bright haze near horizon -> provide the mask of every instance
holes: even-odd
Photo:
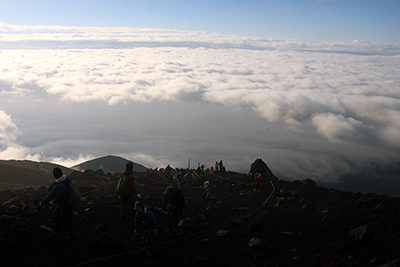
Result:
[[[127,158],[148,167],[167,166],[186,167],[190,158],[192,168],[199,163],[209,167],[222,159],[228,170],[246,173],[255,159],[262,158],[278,178],[299,179],[308,178],[334,183],[339,177],[357,172],[370,166],[378,168],[399,165],[400,138],[400,1],[345,0],[273,1],[26,1],[0,1],[0,159],[25,159],[58,163],[68,167],[99,156],[116,155]]]

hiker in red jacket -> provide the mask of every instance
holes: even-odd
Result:
[[[125,175],[127,176],[127,186],[129,190],[129,194],[120,195],[121,199],[121,203],[120,218],[122,219],[126,219],[131,220],[134,213],[132,213],[136,199],[136,197],[139,201],[141,198],[140,194],[138,193],[136,189],[135,178],[133,174],[133,163],[129,161],[126,165],[126,169],[121,175],[121,177]]]
[[[152,168],[150,168],[149,171],[149,177],[150,179],[154,179],[154,172]]]
[[[255,185],[254,191],[256,191],[260,193],[262,190],[262,185],[263,179],[262,174],[257,174],[254,179],[254,183]]]

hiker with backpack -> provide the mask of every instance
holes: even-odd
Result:
[[[185,182],[186,182],[186,186],[187,188],[191,188],[192,186],[193,178],[192,171],[188,170],[184,176]]]
[[[54,235],[55,238],[61,238],[62,230],[63,225],[67,231],[69,235],[66,239],[69,240],[75,240],[75,234],[72,217],[73,211],[77,201],[75,203],[71,203],[71,199],[69,202],[69,198],[73,198],[70,193],[71,193],[71,185],[72,181],[70,180],[69,176],[64,174],[60,168],[57,167],[53,169],[53,175],[55,179],[55,184],[53,188],[43,200],[39,204],[40,207],[42,207],[50,202],[50,201],[55,200],[56,206],[52,214],[52,218],[55,230]]]
[[[254,182],[255,185],[254,190],[256,192],[260,193],[262,190],[263,177],[261,173],[256,173],[255,177],[253,182]]]
[[[210,197],[212,188],[215,188],[215,185],[210,181],[208,180],[204,182],[204,187],[206,194],[206,199],[208,199]]]
[[[182,171],[178,170],[177,171],[176,180],[178,187],[179,188],[181,188],[182,187],[183,175]]]
[[[185,204],[185,202],[182,190],[180,188],[176,188],[172,186],[168,186],[164,192],[165,196],[164,203],[160,209],[161,210],[166,208],[168,217],[167,227],[167,231],[175,238],[178,236],[177,227],[179,223],[182,219],[183,208]]]
[[[120,196],[121,200],[120,218],[123,219],[132,220],[134,205],[136,198],[139,200],[141,199],[141,195],[136,191],[135,177],[133,174],[133,162],[127,162],[125,171],[121,175],[119,182],[116,188],[116,193]]]
[[[134,223],[135,226],[134,231],[136,236],[142,236],[142,240],[146,248],[145,249],[147,256],[152,256],[153,252],[153,248],[149,248],[154,245],[154,236],[157,232],[158,227],[157,222],[158,215],[156,208],[146,205],[145,205],[140,201],[136,201],[134,207],[136,213]]]

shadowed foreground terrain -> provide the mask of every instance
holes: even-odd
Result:
[[[255,193],[247,175],[227,172],[223,179],[218,176],[209,177],[217,186],[210,199],[205,199],[204,189],[199,188],[199,181],[194,188],[184,189],[186,204],[184,211],[185,224],[177,246],[173,246],[171,239],[165,232],[166,216],[159,212],[159,230],[156,236],[156,244],[153,257],[147,257],[142,250],[141,239],[134,236],[131,222],[120,220],[118,214],[120,201],[113,191],[118,179],[110,174],[105,175],[102,171],[87,170],[83,173],[73,172],[69,176],[79,185],[84,200],[75,208],[74,218],[78,241],[71,243],[61,240],[49,239],[50,232],[43,226],[53,227],[51,221],[52,206],[48,205],[43,209],[38,209],[36,203],[46,195],[47,187],[4,191],[0,193],[2,203],[17,195],[19,202],[2,206],[0,224],[0,266],[322,266],[399,266],[400,262],[400,199],[372,194],[351,193],[319,187],[311,180],[289,182],[278,181],[272,197],[266,202],[274,188],[266,182],[261,193]],[[167,184],[148,179],[145,173],[136,173],[138,191],[142,194],[145,204],[161,207]]]

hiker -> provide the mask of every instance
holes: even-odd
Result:
[[[199,176],[197,172],[193,170],[192,173],[192,182],[197,182],[198,178],[198,176]]]
[[[215,172],[213,167],[211,165],[210,171],[209,169],[209,173],[210,175],[214,175],[214,171]]]
[[[222,160],[218,163],[219,167],[219,170],[222,171],[223,164]]]
[[[172,177],[172,173],[173,171],[172,166],[171,168],[169,164],[165,169],[166,177],[166,181],[164,182],[170,182],[170,181]]]
[[[43,200],[39,204],[40,207],[42,207],[50,202],[50,201],[55,200],[56,206],[52,214],[52,218],[55,229],[54,233],[54,237],[60,238],[62,233],[62,226],[64,226],[67,231],[69,235],[65,240],[75,240],[75,232],[73,226],[73,222],[72,217],[74,206],[68,206],[68,187],[71,182],[69,176],[64,174],[60,168],[57,167],[53,169],[53,175],[55,179],[55,184],[53,188]]]
[[[204,183],[204,187],[206,194],[206,198],[207,200],[210,196],[212,188],[216,187],[211,183],[213,182],[209,181],[205,181]]]
[[[184,178],[186,182],[186,187],[189,188],[193,185],[192,184],[193,180],[192,175],[190,170],[188,170],[184,176]]]
[[[159,179],[159,171],[157,166],[154,170],[154,179],[157,180]]]
[[[129,161],[126,165],[126,170],[120,175],[122,179],[125,175],[126,177],[126,182],[123,186],[128,188],[123,188],[124,193],[120,193],[121,201],[120,218],[122,219],[126,219],[131,220],[133,215],[132,211],[133,211],[135,200],[135,195],[137,199],[141,199],[141,195],[138,193],[136,189],[135,178],[133,174],[133,163]]]
[[[154,236],[157,232],[158,225],[157,224],[157,218],[155,214],[151,211],[149,206],[145,205],[140,201],[136,201],[134,207],[136,213],[134,223],[135,226],[134,231],[136,236],[142,235],[142,240],[145,246],[146,256],[153,256],[153,249],[151,248],[154,244]]]
[[[255,185],[254,190],[255,191],[260,193],[262,190],[262,186],[263,178],[262,174],[258,173],[256,173],[256,175],[253,182],[254,182]]]
[[[150,179],[154,179],[154,172],[152,168],[150,168],[148,174]]]
[[[177,170],[176,180],[177,182],[178,188],[181,188],[182,185],[183,175],[182,171]]]
[[[219,165],[217,161],[215,163],[215,170],[218,171],[218,169]]]
[[[165,184],[167,181],[167,174],[165,170],[163,168],[162,170],[161,175],[161,179]]]
[[[182,218],[183,208],[185,204],[184,197],[181,189],[174,188],[173,186],[168,186],[164,192],[165,196],[164,203],[159,210],[166,208],[168,217],[167,227],[167,231],[175,238],[180,234],[177,231],[177,227]]]

